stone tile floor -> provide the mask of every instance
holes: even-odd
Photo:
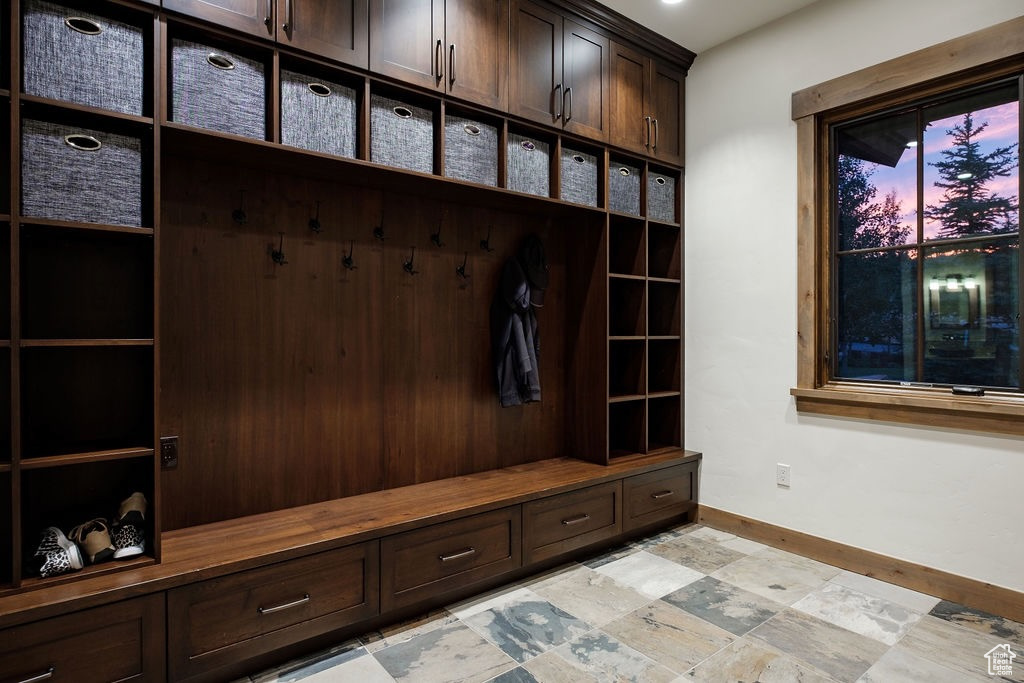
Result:
[[[679,681],[789,683],[797,682],[928,683],[1024,680],[1024,625],[856,574],[693,523],[672,529],[577,563],[573,563],[372,634],[243,680],[254,682],[463,683],[491,681],[495,683],[664,682]],[[986,655],[1003,644],[1019,657],[1008,676],[989,676]]]

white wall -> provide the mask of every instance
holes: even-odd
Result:
[[[698,56],[687,80],[686,261],[686,448],[703,451],[701,503],[792,529],[1023,591],[1024,568],[1024,439],[798,414],[788,391],[796,382],[796,136],[789,101],[794,91],[1023,14],[1022,0],[899,0],[824,0]],[[792,465],[792,488],[775,486],[775,465],[780,461]]]

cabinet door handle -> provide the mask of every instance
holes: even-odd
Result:
[[[285,0],[285,20],[281,28],[289,35],[291,31],[293,18],[293,7],[292,0]],[[287,38],[291,39],[290,34]]]
[[[654,138],[652,150],[656,152],[657,150],[659,138],[659,130],[658,119],[654,118],[653,120],[654,128]]]
[[[460,551],[444,555],[440,555],[438,559],[442,562],[448,562],[475,554],[477,550],[473,547],[468,547]]]
[[[562,525],[570,526],[582,523],[588,521],[590,518],[590,514],[585,513],[576,517],[562,520]]]
[[[265,5],[265,14],[264,23],[268,30],[268,33],[273,33],[273,23],[272,19],[273,5],[272,6],[273,0],[266,0]]]
[[[665,490],[660,492],[651,494],[652,499],[656,500],[668,497],[674,495],[674,490]]]
[[[652,136],[652,116],[645,116],[644,120],[646,124],[646,138],[644,144],[645,147],[650,148]]]
[[[563,102],[563,122],[567,123],[572,119],[573,107],[573,100],[572,96],[573,90],[571,86],[565,90]],[[568,101],[568,106],[566,107],[565,101],[566,97]]]
[[[443,49],[443,44],[441,39],[437,39],[435,47],[435,77],[439,83],[443,78],[443,57],[442,53]]]
[[[55,672],[55,666],[51,665],[48,670],[40,674],[19,681],[19,683],[37,683],[52,678]]]
[[[286,603],[270,607],[258,607],[257,611],[259,614],[264,615],[281,611],[300,606],[310,601],[310,597],[307,592],[302,598]]]
[[[450,86],[455,84],[456,79],[456,59],[457,61],[456,45],[452,43],[449,48],[449,82]]]

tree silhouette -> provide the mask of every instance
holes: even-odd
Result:
[[[841,256],[838,274],[839,286],[838,344],[839,376],[849,377],[853,374],[894,374],[902,376],[901,362],[904,312],[902,286],[908,258],[906,251],[881,250]],[[840,155],[837,164],[837,221],[843,250],[881,249],[905,244],[911,232],[911,226],[901,224],[902,207],[893,189],[877,202],[878,189],[869,181],[875,166],[853,156]],[[887,360],[882,361],[887,368],[869,368],[853,358],[854,344],[882,345],[892,349]]]
[[[942,226],[938,234],[941,239],[1017,231],[1016,213],[1018,206],[1017,197],[1002,197],[988,190],[986,185],[995,178],[1008,176],[1018,164],[1013,151],[1017,143],[983,154],[977,138],[988,126],[988,121],[975,127],[972,113],[968,112],[960,123],[945,131],[953,137],[953,146],[941,152],[942,160],[931,163],[939,172],[941,179],[934,185],[944,190],[941,205],[927,205],[923,214],[928,218],[940,222]]]

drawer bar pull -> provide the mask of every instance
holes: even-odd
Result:
[[[55,672],[55,666],[51,665],[48,670],[42,673],[37,675],[30,678],[24,679],[18,683],[37,683],[41,681],[47,680],[51,678]]]
[[[591,518],[589,514],[584,513],[576,517],[569,519],[562,520],[562,524],[566,526],[570,526],[582,523],[587,521]]]
[[[656,493],[652,493],[651,498],[656,500],[674,495],[674,491],[670,490],[667,490]]]
[[[454,553],[439,556],[439,560],[442,562],[448,562],[475,554],[477,550],[473,547],[469,547],[465,549]]]
[[[310,601],[310,597],[307,592],[303,597],[297,600],[267,608],[261,607],[257,609],[258,613],[262,615],[269,614],[300,606]]]

